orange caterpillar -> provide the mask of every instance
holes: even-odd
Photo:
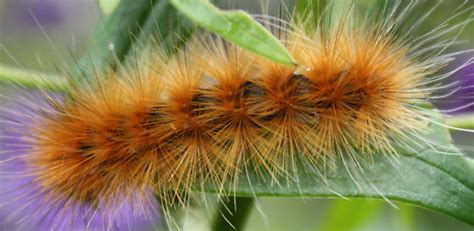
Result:
[[[193,188],[202,189],[206,183],[214,183],[226,194],[225,186],[231,183],[235,188],[245,171],[252,170],[271,175],[277,183],[280,177],[292,178],[298,171],[296,162],[305,160],[321,171],[338,159],[358,160],[376,155],[397,156],[393,142],[410,145],[409,136],[423,131],[424,111],[415,104],[429,99],[431,92],[428,77],[448,62],[448,58],[417,61],[418,55],[410,48],[418,45],[397,40],[392,32],[386,28],[395,24],[373,23],[356,27],[343,22],[328,32],[307,30],[307,22],[298,22],[294,25],[285,27],[279,32],[281,40],[296,59],[298,66],[281,65],[249,53],[240,48],[209,36],[202,36],[193,40],[172,56],[165,55],[158,49],[150,56],[98,80],[89,87],[73,90],[70,98],[64,102],[52,100],[53,112],[46,113],[37,121],[27,139],[33,148],[24,158],[31,167],[35,181],[51,201],[60,198],[85,204],[100,204],[106,207],[113,207],[114,201],[124,196],[138,203],[148,199],[147,190],[164,197],[166,205],[186,203],[184,194]],[[146,213],[145,208],[139,207],[140,213]]]
[[[39,122],[35,145],[30,162],[38,167],[38,178],[44,186],[54,188],[59,194],[68,194],[73,186],[80,184],[82,189],[74,191],[72,198],[82,201],[89,201],[99,197],[106,198],[117,192],[126,193],[133,189],[152,186],[158,190],[170,189],[176,192],[210,180],[217,185],[232,181],[236,184],[243,168],[247,166],[260,167],[277,179],[279,175],[294,174],[296,159],[311,160],[316,166],[321,159],[328,161],[337,158],[355,157],[356,150],[362,150],[370,156],[378,152],[396,155],[396,151],[392,148],[390,138],[402,138],[407,130],[416,131],[418,115],[410,107],[410,99],[424,97],[420,92],[411,93],[426,75],[406,57],[406,51],[390,43],[388,38],[370,38],[371,32],[357,31],[350,35],[344,32],[326,41],[315,35],[296,34],[289,34],[286,42],[301,67],[283,66],[250,54],[237,47],[218,40],[205,39],[188,44],[187,49],[169,58],[157,56],[147,60],[134,71],[123,71],[120,77],[113,75],[87,90],[78,90],[72,94],[73,102],[60,106],[60,117]]]

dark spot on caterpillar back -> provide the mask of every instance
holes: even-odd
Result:
[[[94,153],[93,151],[95,147],[91,144],[90,143],[80,142],[79,147],[78,147],[80,155],[85,158],[94,158]]]
[[[261,112],[265,116],[258,118],[264,121],[271,121],[277,119],[283,119],[290,113],[297,118],[304,120],[313,116],[308,109],[315,106],[306,96],[308,92],[314,91],[314,83],[306,77],[300,74],[292,74],[289,78],[283,80],[283,82],[274,87],[278,89],[266,89],[265,92],[266,100],[272,103],[271,107],[268,107],[267,112]],[[272,97],[268,94],[274,90],[278,92],[282,92],[282,95],[276,97]],[[303,117],[302,114],[308,114]],[[272,109],[272,111],[268,110],[268,109]]]
[[[194,117],[197,116],[201,115],[207,110],[207,106],[211,100],[213,99],[208,96],[202,93],[198,93],[193,96],[191,103],[190,111],[190,115]]]
[[[155,127],[160,123],[160,119],[163,119],[164,115],[164,114],[162,111],[162,107],[158,106],[153,106],[140,122],[140,126],[143,128],[147,131]]]
[[[96,148],[92,139],[93,134],[94,136],[94,131],[88,128],[85,131],[84,137],[81,137],[79,141],[78,140],[76,149],[77,148],[79,155],[85,158],[94,158],[94,149]]]
[[[241,86],[241,87],[243,90],[243,95],[244,97],[255,96],[263,96],[265,93],[263,88],[255,83],[256,82],[249,81],[245,81]]]
[[[350,97],[350,100],[347,100],[345,103],[351,108],[356,111],[358,111],[368,100],[368,95],[364,89],[359,88],[348,92],[345,94]],[[348,87],[351,89],[353,89],[353,87]]]

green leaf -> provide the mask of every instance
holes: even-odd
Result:
[[[396,161],[381,154],[374,157],[373,163],[362,163],[363,174],[351,161],[346,160],[349,171],[345,167],[342,161],[338,161],[335,169],[326,171],[325,182],[317,172],[307,164],[299,163],[297,167],[299,173],[295,177],[297,181],[281,179],[280,184],[276,185],[268,174],[251,171],[247,172],[247,176],[242,176],[238,187],[229,186],[225,189],[230,193],[239,196],[311,197],[347,197],[382,198],[388,200],[405,202],[440,212],[474,225],[474,160],[464,156],[453,146],[448,129],[439,125],[444,117],[438,113],[434,113],[430,116],[433,122],[426,128],[427,132],[420,137],[435,144],[410,149],[398,147],[399,156]],[[217,192],[217,188],[211,185],[206,185],[204,190],[208,192]],[[452,154],[443,154],[438,151],[448,151]],[[444,150],[434,150],[434,147],[439,148]],[[354,184],[353,176],[356,180]]]
[[[320,18],[323,13],[325,8],[328,4],[328,0],[297,0],[296,3],[295,7],[296,15],[297,15],[303,18],[310,17],[314,18],[315,19]]]
[[[176,48],[188,38],[193,33],[193,26],[191,22],[181,15],[179,15],[175,8],[171,4],[169,0],[159,0],[154,5],[147,19],[143,24],[140,35],[137,38],[134,43],[134,49],[130,50],[140,53],[147,52],[142,49],[146,49],[150,42],[151,41],[157,41],[160,47],[170,53],[174,52]],[[129,56],[133,56],[131,53]]]
[[[92,72],[101,72],[113,69],[116,64],[123,60],[125,56],[129,51],[134,40],[140,33],[140,28],[148,17],[153,5],[156,0],[122,0],[118,5],[111,15],[105,17],[99,24],[91,40],[89,51],[85,56],[81,58],[76,68],[73,72],[74,77],[78,79],[89,79]]]
[[[228,40],[233,42],[242,47],[262,56],[279,63],[290,65],[294,65],[295,61],[291,55],[281,43],[267,30],[257,22],[253,20],[251,16],[243,11],[239,10],[235,11],[223,11],[218,9],[207,0],[171,0],[172,4],[182,13],[189,18],[195,23],[204,28]]]

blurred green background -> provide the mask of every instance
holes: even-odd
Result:
[[[40,70],[48,72],[56,72],[73,62],[74,58],[78,58],[87,51],[89,39],[101,15],[99,7],[96,0],[0,0],[0,63],[23,68]],[[361,230],[474,230],[474,228],[452,218],[426,210],[402,204],[397,204],[398,208],[393,207],[384,201],[359,199],[350,201],[341,199],[300,199],[260,198],[250,217],[246,231],[272,231]],[[430,26],[437,25],[441,20],[446,18],[464,0],[451,0],[442,2],[442,7],[427,21]],[[242,8],[254,13],[260,12],[261,7],[259,1],[252,0],[224,2],[220,7]],[[474,49],[474,26],[472,22],[466,28],[459,38],[465,42],[455,49]],[[474,138],[463,133],[453,134],[456,143],[470,155],[474,152],[472,145]],[[279,12],[280,6],[279,1],[269,1],[269,10],[274,13]],[[368,0],[358,1],[362,7],[367,7],[375,1]],[[294,1],[285,1],[284,6],[290,8],[294,5]],[[0,87],[0,94],[5,94],[6,90]],[[472,0],[469,5],[473,6]]]

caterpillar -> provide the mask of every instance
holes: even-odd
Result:
[[[407,27],[404,23],[412,5],[403,6],[399,3],[387,12],[386,19],[367,18],[360,22],[353,18],[338,20],[338,24],[330,26],[310,17],[289,22],[264,16],[263,24],[270,28],[296,59],[296,67],[278,64],[251,53],[237,46],[204,33],[197,35],[171,56],[157,46],[147,47],[150,52],[116,71],[102,74],[86,86],[71,88],[68,96],[42,92],[32,94],[19,109],[10,109],[2,143],[7,151],[2,157],[2,164],[14,166],[10,170],[33,186],[11,200],[24,202],[12,216],[30,210],[46,218],[41,222],[54,230],[74,226],[75,219],[63,220],[69,212],[81,218],[87,228],[93,227],[96,216],[102,216],[96,227],[107,230],[116,229],[128,221],[121,214],[125,208],[150,219],[156,216],[156,194],[165,207],[187,204],[188,194],[195,188],[203,190],[209,182],[217,186],[221,194],[226,195],[228,184],[236,187],[248,170],[270,175],[277,184],[281,178],[290,179],[298,173],[297,163],[303,160],[323,174],[337,160],[366,161],[377,155],[395,159],[398,154],[395,143],[410,147],[427,141],[415,139],[431,120],[426,116],[431,110],[419,105],[436,97],[435,90],[452,87],[435,86],[454,73],[439,73],[457,53],[442,53],[453,42],[452,38],[438,42],[451,29],[435,28],[420,37],[410,35],[420,22]],[[470,21],[455,24],[452,28],[461,28]],[[462,10],[458,14],[472,11],[472,7]]]

